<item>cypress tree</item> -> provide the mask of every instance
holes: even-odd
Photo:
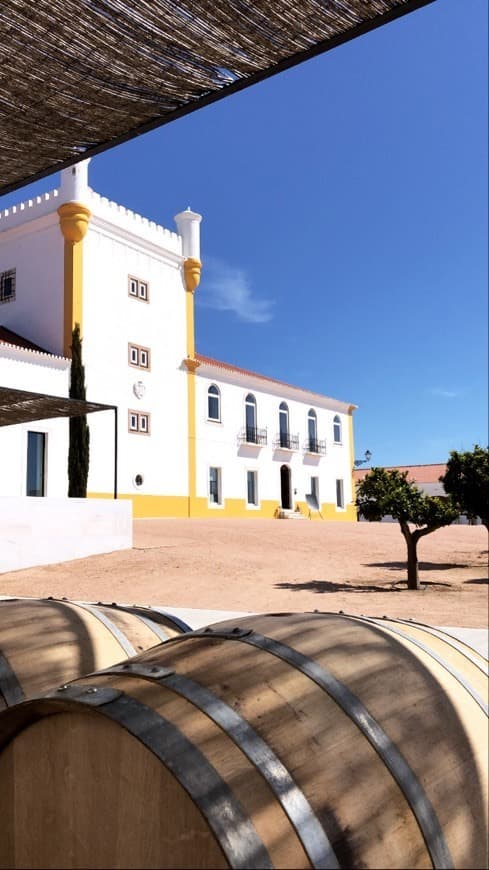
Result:
[[[68,463],[69,497],[86,498],[89,463],[89,430],[86,415],[70,418],[69,425],[69,450]],[[71,347],[72,355],[69,397],[77,399],[86,400],[85,376],[84,367],[82,363],[82,344],[79,324],[75,324],[72,334],[72,342]]]

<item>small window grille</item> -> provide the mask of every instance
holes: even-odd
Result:
[[[5,303],[13,301],[15,299],[16,291],[16,270],[12,269],[0,273],[0,303]]]

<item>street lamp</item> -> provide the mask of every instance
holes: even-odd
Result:
[[[356,468],[366,463],[369,463],[372,456],[372,455],[371,451],[367,449],[364,454],[365,459],[359,460],[355,460],[354,463],[354,467]]]

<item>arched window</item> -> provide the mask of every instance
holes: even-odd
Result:
[[[309,451],[314,453],[318,452],[317,431],[317,417],[316,413],[314,409],[310,409],[308,413],[308,445]]]
[[[279,428],[280,446],[283,447],[288,448],[290,443],[289,432],[289,413],[287,404],[283,401],[279,407]]]
[[[256,444],[257,442],[257,405],[255,396],[250,393],[245,397],[245,416],[246,438],[246,442]]]
[[[208,390],[208,419],[215,421],[220,421],[220,392],[217,386],[211,385]]]
[[[341,443],[342,439],[342,426],[340,418],[338,415],[335,415],[333,423],[333,438],[335,443]]]

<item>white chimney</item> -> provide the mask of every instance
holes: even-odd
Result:
[[[83,203],[87,198],[89,188],[88,185],[88,165],[91,159],[89,158],[61,171],[61,183],[59,192],[60,202],[69,202],[73,201]]]
[[[191,211],[190,206],[186,210],[176,215],[174,219],[177,226],[178,232],[182,238],[183,247],[182,251],[184,258],[192,258],[200,261],[200,224],[203,216]]]

